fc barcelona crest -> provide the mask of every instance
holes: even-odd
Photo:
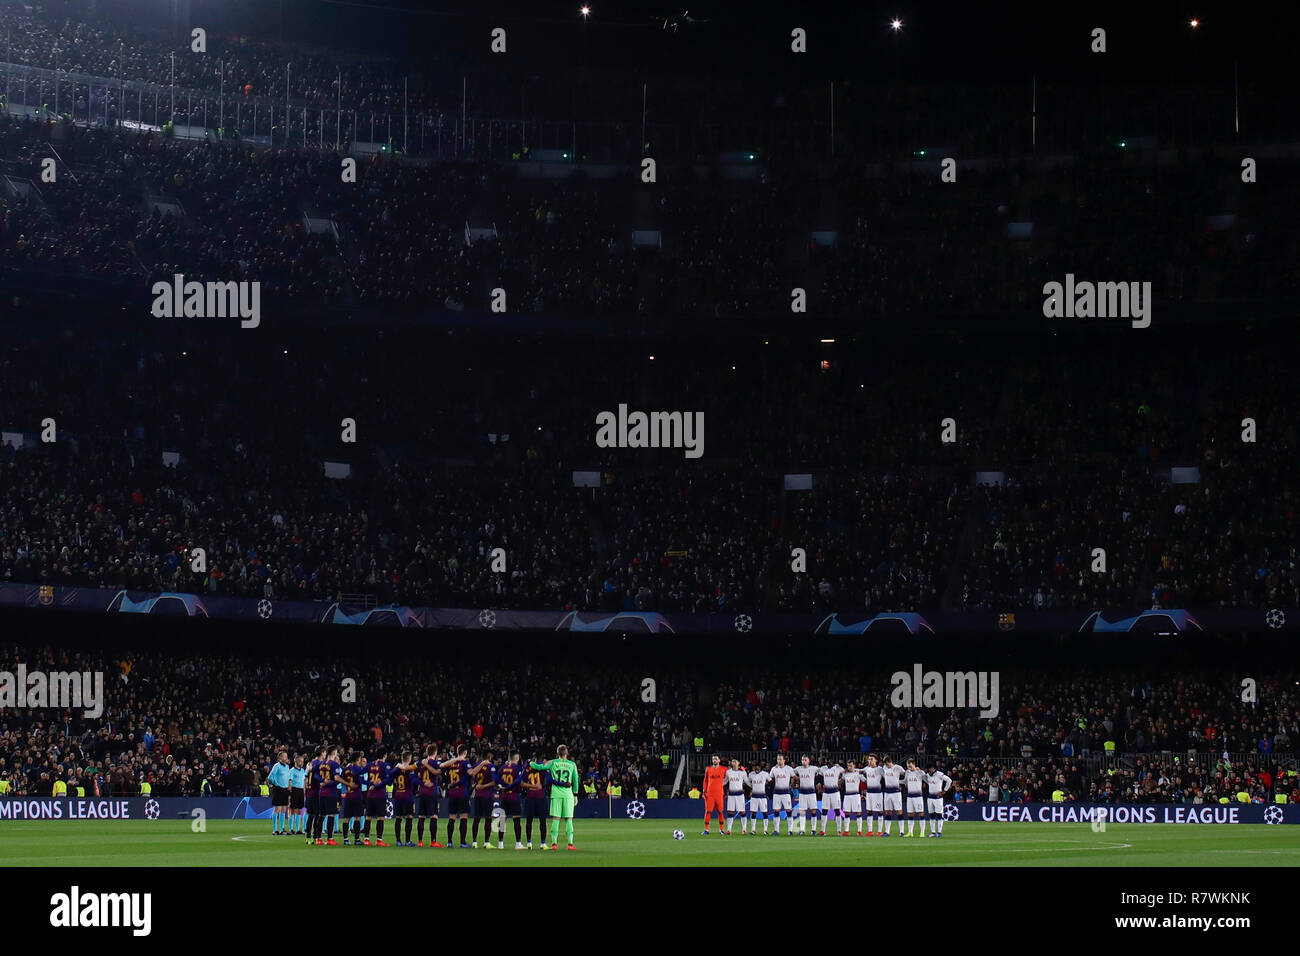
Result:
[[[1015,629],[1015,614],[1010,612],[999,613],[998,624],[999,630],[1008,631]]]
[[[52,605],[54,598],[54,586],[50,585],[40,585],[38,593],[38,597],[39,601],[42,606],[48,606]]]

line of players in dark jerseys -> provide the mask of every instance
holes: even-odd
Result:
[[[289,805],[300,798],[305,806],[307,844],[336,846],[335,836],[341,834],[343,845],[348,845],[350,827],[353,846],[372,845],[371,828],[374,823],[374,846],[424,847],[427,822],[429,847],[457,847],[455,828],[459,821],[459,848],[478,848],[481,823],[484,849],[504,849],[505,827],[501,826],[496,847],[491,844],[493,811],[498,806],[504,819],[513,821],[516,850],[533,849],[533,822],[537,821],[540,844],[546,841],[549,774],[521,762],[518,751],[510,753],[508,762],[496,764],[491,750],[480,759],[463,744],[445,760],[431,744],[423,757],[413,759],[413,753],[387,754],[387,759],[369,758],[358,750],[341,763],[339,748],[321,748],[305,770],[305,792],[298,798],[288,794]],[[390,785],[395,843],[384,842],[384,831]],[[446,842],[438,842],[439,808],[444,795],[447,799]],[[472,808],[472,842],[466,842]],[[522,830],[521,821],[526,821],[526,841]],[[412,841],[413,824],[417,835]]]

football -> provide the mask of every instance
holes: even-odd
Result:
[[[683,840],[685,836],[684,830],[679,829],[675,829],[673,832],[673,838],[676,840]]]

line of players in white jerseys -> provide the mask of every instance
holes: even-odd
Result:
[[[728,818],[718,832],[730,833],[737,818],[741,820],[742,834],[757,833],[760,820],[765,833],[780,834],[782,821],[787,821],[787,835],[827,835],[828,818],[834,817],[837,835],[850,836],[855,823],[857,836],[890,837],[895,819],[901,837],[912,837],[919,822],[921,836],[926,836],[926,820],[930,828],[929,837],[943,837],[943,796],[954,786],[951,778],[933,765],[923,772],[912,758],[904,768],[885,755],[882,765],[873,754],[868,756],[864,768],[849,760],[847,768],[835,763],[829,766],[814,766],[809,756],[803,756],[798,766],[787,765],[784,754],[779,754],[770,770],[763,763],[748,771],[734,758],[726,774]],[[817,785],[823,787],[819,808]],[[721,758],[712,757],[715,767]],[[797,807],[792,800],[797,790]]]

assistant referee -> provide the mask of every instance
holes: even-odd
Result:
[[[286,751],[279,751],[278,762],[273,765],[268,775],[268,782],[271,786],[271,796],[273,808],[273,835],[287,835],[287,818],[289,802],[289,790],[292,779],[292,772]]]

